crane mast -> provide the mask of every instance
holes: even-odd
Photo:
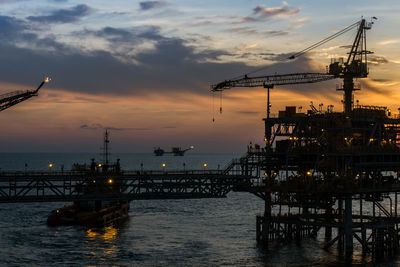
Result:
[[[344,64],[342,59],[339,59],[339,61],[334,60],[329,67],[329,73],[335,77],[343,79],[343,88],[336,89],[338,90],[344,91],[344,113],[346,117],[351,117],[353,102],[353,91],[360,90],[354,87],[354,78],[364,78],[368,76],[367,59],[367,55],[373,53],[366,50],[366,30],[370,30],[373,22],[367,23],[365,19],[362,19],[359,24],[359,27],[355,38],[348,56],[346,61]]]

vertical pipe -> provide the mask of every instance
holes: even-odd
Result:
[[[345,220],[344,227],[346,254],[349,255],[352,253],[353,249],[353,231],[352,212],[352,199],[351,195],[347,195],[345,198]]]
[[[366,233],[366,229],[364,225],[363,224],[361,228],[362,240],[362,253],[365,254],[366,254],[367,250],[367,242]]]
[[[360,193],[360,222],[362,225],[363,221],[363,209],[362,200],[362,196]]]
[[[327,220],[330,224],[332,221],[332,206],[329,206],[325,211],[326,216],[328,220]],[[332,227],[326,225],[325,228],[325,238],[330,240],[332,236]]]

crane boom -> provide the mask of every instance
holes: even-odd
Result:
[[[2,111],[13,106],[30,98],[38,95],[38,92],[44,84],[50,81],[50,77],[46,77],[35,90],[17,91],[12,92],[1,95],[0,96],[0,111]]]
[[[293,73],[295,74],[270,75],[266,76],[248,77],[246,74],[243,78],[232,80],[226,80],[217,84],[211,86],[211,91],[221,91],[235,87],[267,87],[271,88],[275,85],[284,85],[297,84],[314,83],[333,79],[337,78],[335,76],[330,74],[324,73]]]

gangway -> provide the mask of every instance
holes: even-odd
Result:
[[[0,203],[23,202],[61,202],[85,200],[133,200],[156,199],[180,199],[203,198],[224,198],[228,193],[236,188],[250,185],[253,177],[246,175],[225,175],[223,170],[194,170],[190,171],[135,171],[116,174],[108,173],[92,173],[71,171],[65,172],[0,172]]]

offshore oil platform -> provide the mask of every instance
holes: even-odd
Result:
[[[180,147],[172,147],[171,151],[168,151],[168,152],[163,149],[162,149],[159,147],[154,149],[153,154],[154,152],[155,156],[162,156],[165,154],[172,154],[175,156],[184,156],[185,152],[189,151],[194,149],[194,146],[190,146],[189,148],[183,149]]]
[[[375,16],[368,22],[363,19],[288,58],[293,59],[352,29],[357,29],[356,36],[346,59],[332,60],[326,73],[302,73],[252,77],[246,76],[233,80],[227,80],[211,86],[212,91],[216,92],[235,87],[263,87],[267,89],[267,116],[263,120],[265,124],[265,147],[249,147],[247,155],[236,161],[237,168],[241,169],[244,174],[264,176],[259,183],[237,189],[253,193],[265,202],[264,214],[256,218],[256,238],[259,245],[267,246],[274,240],[298,240],[304,237],[315,237],[319,232],[326,237],[325,250],[337,243],[340,252],[351,255],[354,249],[361,249],[363,254],[370,253],[376,258],[394,254],[399,248],[399,236],[398,195],[400,188],[400,117],[391,113],[387,107],[354,104],[353,92],[360,89],[355,86],[354,79],[368,77],[367,57],[371,52],[366,49],[366,31],[371,29]],[[324,111],[313,106],[306,113],[298,112],[295,107],[287,107],[276,117],[270,116],[270,90],[276,85],[282,85],[318,82],[338,78],[343,80],[343,85],[336,89],[344,92],[343,105],[343,112],[334,112],[331,105]]]

